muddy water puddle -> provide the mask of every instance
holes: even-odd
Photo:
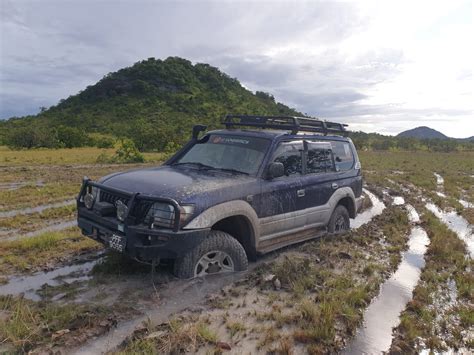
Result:
[[[422,269],[425,265],[424,256],[429,243],[429,239],[424,229],[418,226],[414,226],[411,231],[408,243],[409,249],[402,254],[402,260],[397,270],[381,287],[379,295],[374,299],[364,313],[364,320],[362,325],[358,330],[354,339],[342,353],[345,354],[372,354],[381,353],[389,350],[392,340],[392,328],[396,327],[400,322],[399,317],[400,313],[404,310],[406,305],[412,298],[412,292],[418,282]],[[410,220],[416,223],[419,221],[419,216],[412,206],[407,207]]]
[[[40,229],[26,233],[22,234],[15,234],[15,231],[10,231],[8,236],[1,238],[2,241],[10,241],[24,239],[33,237],[49,232],[59,231],[78,225],[76,220],[71,221],[65,221],[57,223],[52,224]],[[1,231],[0,236],[2,236]]]
[[[393,199],[393,205],[400,206],[405,204],[405,201],[403,197],[399,196],[395,196]]]
[[[352,229],[356,229],[365,224],[369,222],[376,216],[381,214],[385,208],[385,204],[372,193],[364,188],[363,192],[364,191],[370,199],[372,203],[372,207],[365,211],[357,215],[355,219],[351,219],[350,224]]]
[[[62,267],[48,272],[40,272],[27,276],[12,276],[5,285],[0,285],[0,295],[19,295],[23,293],[24,297],[38,302],[41,298],[37,293],[44,285],[55,286],[66,283],[68,284],[79,281],[84,281],[91,278],[89,274],[93,267],[101,260],[99,255],[97,259],[80,264],[76,264]]]
[[[458,215],[456,211],[444,211],[432,203],[427,203],[426,208],[432,212],[438,218],[451,230],[457,234],[459,238],[465,242],[469,253],[471,258],[474,258],[474,235],[473,226],[468,223],[462,216]]]
[[[472,203],[462,199],[459,199],[458,202],[465,208],[474,208],[474,203]]]
[[[55,208],[62,207],[74,204],[77,201],[73,199],[69,200],[68,200],[56,203],[42,205],[38,206],[15,210],[5,211],[0,211],[0,218],[6,218],[13,217],[17,215],[22,215],[35,213],[39,213],[47,209],[51,208]]]

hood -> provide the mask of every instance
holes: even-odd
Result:
[[[222,192],[224,190],[232,190],[231,196],[235,194],[236,187],[246,185],[251,182],[255,183],[255,177],[238,174],[233,174],[216,170],[207,170],[181,166],[177,167],[167,166],[163,166],[154,168],[135,170],[110,175],[102,178],[100,182],[107,186],[134,193],[139,193],[161,197],[173,198],[179,202],[192,202],[194,196],[199,195],[208,195]]]

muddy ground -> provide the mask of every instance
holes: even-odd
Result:
[[[416,353],[427,350],[468,352],[473,350],[473,331],[472,222],[469,218],[474,200],[467,178],[472,178],[469,164],[459,165],[457,171],[446,173],[436,165],[422,173],[398,156],[393,159],[397,168],[378,163],[375,156],[361,154],[367,183],[364,210],[352,224],[353,230],[345,235],[329,236],[272,253],[251,264],[247,272],[188,281],[178,280],[171,274],[172,265],[164,263],[152,271],[150,265],[143,265],[106,251],[95,242],[83,237],[73,225],[75,209],[71,201],[77,191],[84,171],[93,178],[115,171],[140,167],[86,164],[26,166],[7,166],[0,169],[0,351],[43,353],[48,352],[72,353],[135,352],[160,353],[180,352],[279,353],[379,353],[383,351],[395,353]]]

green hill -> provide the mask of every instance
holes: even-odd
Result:
[[[0,140],[15,146],[15,138],[25,147],[66,145],[73,146],[95,143],[90,137],[104,135],[132,138],[141,150],[163,150],[169,142],[181,144],[188,138],[192,125],[199,122],[214,128],[219,127],[219,122],[226,113],[257,114],[279,114],[300,115],[302,114],[274,100],[272,95],[262,92],[253,93],[242,86],[237,79],[232,78],[218,69],[207,64],[193,64],[189,61],[178,57],[170,57],[165,60],[150,58],[113,73],[109,73],[97,83],[45,110],[37,115],[10,119],[0,123]],[[30,140],[25,141],[22,137],[32,135]]]

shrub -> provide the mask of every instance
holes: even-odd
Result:
[[[137,148],[135,144],[132,140],[128,139],[121,139],[117,150],[114,156],[117,162],[122,163],[137,163],[145,161],[144,157]]]
[[[57,138],[61,145],[62,146],[67,148],[80,147],[87,145],[89,141],[87,134],[82,130],[78,128],[72,127],[63,126],[59,126],[57,130]]]
[[[90,144],[99,148],[105,149],[106,148],[113,148],[116,142],[116,140],[113,136],[101,134],[99,133],[94,133],[89,135]]]
[[[57,131],[41,127],[31,126],[26,126],[24,127],[19,127],[12,130],[7,134],[6,141],[7,146],[13,149],[20,149],[25,148],[27,149],[44,147],[47,148],[57,148],[61,146],[60,142],[57,138]]]
[[[104,151],[98,156],[96,161],[99,163],[143,163],[145,160],[143,155],[139,151],[132,140],[128,139],[121,139],[114,155],[109,157],[105,151]]]

